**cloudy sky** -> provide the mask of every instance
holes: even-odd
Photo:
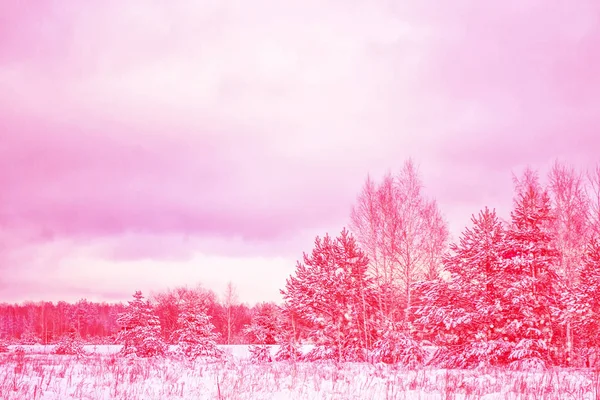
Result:
[[[0,301],[47,300],[126,300],[136,288],[148,293],[177,285],[202,283],[220,293],[231,279],[243,301],[279,300],[279,291],[303,251],[311,251],[314,235],[339,232],[347,223],[351,206],[368,172],[378,178],[388,169],[397,170],[407,157],[413,157],[419,166],[429,194],[437,198],[454,234],[460,232],[472,214],[487,204],[508,217],[512,192],[511,174],[529,164],[543,170],[557,157],[585,168],[600,159],[600,3],[596,0],[441,1],[337,0],[127,0],[33,0],[0,2]]]

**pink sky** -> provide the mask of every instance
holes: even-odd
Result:
[[[600,161],[600,4],[597,0],[443,1],[292,0],[288,1],[147,0],[63,1],[1,1],[0,7],[0,301],[45,300],[127,300],[135,289],[150,292],[198,281],[220,293],[231,279],[243,301],[279,300],[279,291],[304,251],[311,251],[314,235],[336,234],[348,223],[349,210],[368,172],[378,179],[387,169],[397,170],[409,155],[419,163],[429,194],[436,197],[455,235],[484,204],[496,208],[507,218],[512,196],[511,174],[527,164],[544,169],[557,157],[584,167]]]

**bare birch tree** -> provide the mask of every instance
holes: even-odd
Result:
[[[560,254],[558,270],[562,275],[566,289],[571,292],[577,283],[577,267],[581,264],[585,251],[588,235],[588,225],[589,203],[583,174],[575,170],[573,166],[562,163],[557,160],[551,169],[548,176],[548,190],[552,201],[553,215],[552,228],[555,245]],[[573,333],[571,327],[571,317],[566,315],[566,352],[567,360],[571,360],[573,341]]]
[[[226,324],[227,340],[227,345],[231,344],[232,328],[235,322],[235,316],[234,307],[238,301],[237,294],[234,286],[231,281],[229,281],[226,288],[224,296],[224,307]]]
[[[382,243],[382,214],[381,205],[379,199],[379,191],[375,183],[368,175],[361,192],[358,196],[356,205],[351,209],[351,222],[353,233],[363,250],[370,260],[370,271],[375,280],[378,287],[381,288],[388,283],[386,265]],[[384,301],[382,292],[380,289],[377,294],[379,309],[386,313],[387,311],[387,302]]]
[[[593,170],[588,172],[588,191],[589,205],[588,222],[590,230],[589,234],[593,237],[600,238],[600,163],[595,166]]]
[[[441,255],[446,246],[449,234],[447,225],[439,210],[436,202],[425,197],[421,179],[413,161],[409,159],[397,175],[386,174],[378,186],[368,177],[351,213],[351,227],[357,239],[371,260],[370,271],[375,278],[380,290],[379,298],[380,308],[384,315],[394,320],[408,321],[412,302],[411,285],[419,280],[437,275],[441,262]]]

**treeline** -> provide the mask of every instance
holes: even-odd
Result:
[[[128,304],[118,303],[98,303],[82,299],[75,303],[60,302],[56,303],[44,301],[38,302],[26,302],[19,304],[0,304],[0,338],[10,343],[27,345],[38,344],[56,344],[64,337],[74,332],[78,338],[89,344],[113,344],[122,327],[118,319],[126,310]],[[252,317],[266,307],[276,308],[274,304],[263,303],[250,306],[245,303],[238,302],[234,287],[230,284],[221,299],[214,291],[201,287],[180,287],[170,290],[152,294],[150,300],[155,315],[159,318],[161,329],[161,337],[168,343],[174,331],[178,328],[177,321],[182,303],[190,299],[201,303],[211,321],[217,334],[219,344],[251,344],[254,337],[243,330],[250,324]]]

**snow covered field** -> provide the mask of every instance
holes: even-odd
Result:
[[[600,374],[589,370],[553,370],[542,373],[529,373],[495,370],[485,371],[453,371],[426,369],[417,371],[410,371],[392,366],[348,363],[338,366],[328,363],[270,363],[259,365],[248,363],[248,346],[223,346],[234,356],[225,361],[213,363],[180,361],[169,359],[130,359],[114,357],[111,353],[117,352],[120,346],[95,346],[96,353],[79,359],[74,356],[60,356],[48,354],[51,346],[27,346],[24,354],[8,353],[0,354],[0,400],[115,399],[135,400],[198,399],[596,399],[600,394]]]
[[[219,348],[230,354],[237,359],[246,359],[250,357],[249,346],[245,345],[219,345]],[[122,345],[84,345],[84,350],[88,353],[109,355],[110,354],[117,354],[122,347]],[[57,345],[23,345],[19,346],[13,345],[8,347],[12,351],[19,347],[23,349],[26,353],[45,354],[51,354],[56,346]],[[273,356],[277,351],[279,346],[275,345],[269,347]],[[309,345],[304,345],[302,351],[307,352],[313,347]],[[175,346],[171,345],[168,349],[172,350]]]

